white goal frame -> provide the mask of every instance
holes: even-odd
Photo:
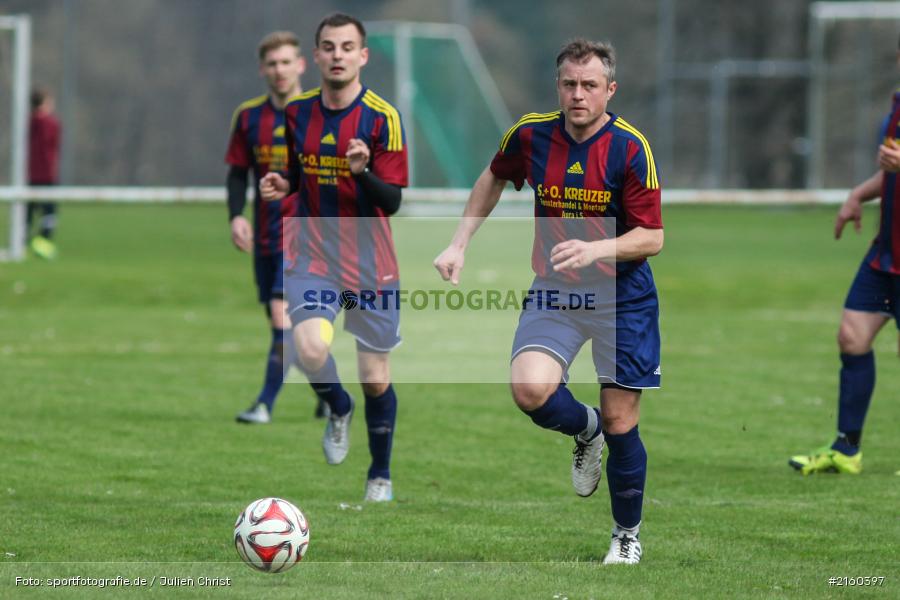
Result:
[[[0,16],[0,30],[11,30],[13,37],[13,73],[11,131],[10,192],[8,196],[12,201],[10,205],[9,234],[8,247],[0,250],[0,260],[22,260],[25,255],[25,206],[23,200],[23,193],[27,186],[28,126],[28,99],[30,87],[31,43],[32,34],[31,19],[28,15]]]

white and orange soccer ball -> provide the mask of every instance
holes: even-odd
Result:
[[[246,564],[260,571],[274,573],[286,571],[302,560],[308,547],[310,536],[308,521],[300,509],[288,501],[278,498],[269,497],[254,501],[239,515],[234,528],[234,544],[239,555]]]

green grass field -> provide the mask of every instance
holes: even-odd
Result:
[[[342,511],[340,504],[360,505],[368,459],[363,418],[354,420],[351,456],[340,468],[325,465],[320,446],[322,422],[312,420],[313,396],[305,385],[286,386],[270,427],[239,427],[232,419],[257,393],[268,336],[252,285],[248,258],[231,249],[221,206],[70,206],[63,209],[59,261],[0,265],[0,597],[118,597],[140,591],[14,587],[17,577],[158,577],[145,593],[171,595],[159,577],[231,577],[231,587],[178,587],[175,597],[318,598],[795,598],[900,596],[900,476],[898,333],[890,323],[877,342],[879,380],[865,432],[865,468],[862,476],[799,476],[786,465],[788,456],[829,442],[834,432],[838,360],[834,338],[844,295],[870,236],[851,236],[838,244],[830,238],[834,208],[673,207],[666,210],[666,248],[652,261],[662,301],[664,388],[644,395],[641,430],[650,458],[642,536],[645,558],[638,568],[604,568],[599,564],[608,546],[610,518],[605,483],[591,499],[577,498],[569,483],[570,440],[538,429],[514,407],[504,384],[402,383],[393,469],[396,503]],[[258,574],[240,563],[230,541],[234,519],[250,500],[269,495],[282,496],[300,505],[311,522],[311,544],[305,562],[283,575]],[[829,587],[831,577],[885,576],[883,587]],[[401,256],[401,267],[426,272],[432,256]],[[577,397],[595,402],[595,386],[576,385]],[[869,210],[866,230],[870,232],[878,215]]]

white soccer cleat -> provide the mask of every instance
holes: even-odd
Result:
[[[260,403],[256,403],[248,409],[240,413],[236,417],[236,421],[241,423],[256,424],[268,424],[271,420],[270,414],[265,404]]]
[[[614,530],[609,551],[603,561],[603,565],[620,564],[634,565],[640,562],[642,554],[642,547],[637,535],[633,536],[621,531]]]
[[[599,433],[596,437],[586,443],[577,434],[574,438],[576,445],[573,451],[572,468],[571,474],[573,486],[578,496],[587,497],[592,495],[597,488],[602,476],[602,452],[604,445],[603,433]]]
[[[322,443],[325,456],[328,464],[335,465],[342,463],[345,459],[348,453],[350,444],[349,433],[350,435],[350,426],[354,409],[354,402],[351,396],[350,400],[351,404],[350,412],[342,416],[338,416],[332,413],[328,417]]]
[[[370,502],[387,502],[393,500],[392,485],[392,480],[381,478],[367,480],[366,488],[366,492],[364,500]]]

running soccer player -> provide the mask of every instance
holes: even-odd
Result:
[[[565,310],[576,306],[540,307],[526,298],[513,343],[511,367],[511,388],[514,401],[538,426],[575,437],[571,478],[578,496],[590,496],[600,483],[603,442],[609,447],[607,472],[614,524],[611,543],[603,564],[637,564],[642,552],[639,537],[647,456],[638,431],[639,403],[643,389],[660,386],[660,346],[657,293],[647,258],[660,252],[663,244],[659,180],[649,143],[638,130],[605,108],[616,90],[614,50],[611,45],[578,39],[567,44],[557,56],[557,90],[561,111],[526,115],[506,133],[493,160],[476,181],[453,241],[433,262],[443,279],[458,284],[466,248],[481,221],[493,211],[508,180],[519,190],[526,180],[535,192],[536,235],[531,262],[536,275],[532,292],[557,292],[558,298],[584,298],[610,281],[615,294],[614,311]],[[600,411],[577,401],[565,384],[568,367],[586,340],[592,339],[594,362],[600,388]],[[613,226],[599,217],[615,219],[615,235],[601,235],[602,228]],[[604,347],[613,357],[605,361]]]
[[[399,289],[398,267],[387,217],[399,210],[402,189],[408,182],[407,150],[399,114],[395,108],[361,83],[359,73],[368,60],[365,28],[355,17],[336,13],[324,19],[316,31],[315,61],[321,72],[321,86],[302,95],[286,107],[286,131],[289,156],[288,179],[271,172],[260,181],[263,199],[277,199],[297,192],[299,222],[308,236],[297,235],[295,253],[286,263],[286,282],[290,316],[299,360],[314,389],[331,410],[323,440],[323,448],[328,464],[341,464],[347,455],[354,401],[341,384],[330,348],[333,337],[333,322],[343,307],[347,309],[344,328],[356,337],[359,375],[365,398],[365,413],[372,461],[368,471],[365,500],[386,501],[393,499],[390,458],[398,402],[390,378],[389,352],[400,342],[398,306],[394,302],[365,309],[344,301],[349,295],[355,299],[364,292],[392,292]]]
[[[875,385],[875,361],[872,345],[877,334],[892,317],[900,329],[900,175],[900,88],[894,93],[891,111],[884,120],[879,136],[878,170],[852,190],[836,216],[834,236],[839,240],[847,223],[853,221],[858,234],[861,226],[862,203],[881,197],[881,220],[878,233],[859,267],[845,301],[838,336],[841,363],[836,438],[831,445],[789,459],[789,465],[805,475],[824,472],[858,474],[862,471],[861,437],[864,423]],[[900,67],[900,49],[897,50],[897,62]]]
[[[239,250],[253,253],[255,279],[260,303],[264,304],[271,332],[271,344],[267,354],[263,386],[257,398],[250,408],[237,415],[237,422],[259,424],[270,423],[277,395],[283,384],[285,369],[285,333],[290,327],[284,299],[281,263],[282,259],[282,217],[292,215],[290,202],[262,201],[259,192],[258,181],[270,171],[286,169],[287,149],[284,139],[284,108],[289,99],[301,93],[300,77],[305,69],[305,59],[301,56],[299,39],[291,32],[277,31],[264,36],[258,47],[260,76],[266,81],[268,93],[242,103],[232,117],[231,134],[225,160],[230,167],[227,178],[228,206],[232,241]],[[243,216],[249,169],[255,174],[255,201],[253,207],[253,225]],[[324,416],[324,406],[321,402],[316,411],[317,418]]]

